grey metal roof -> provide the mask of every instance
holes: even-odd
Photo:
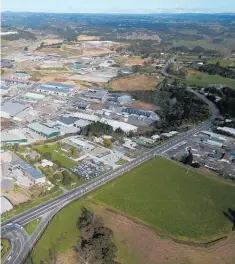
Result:
[[[19,103],[13,102],[7,102],[3,104],[1,108],[1,111],[4,112],[8,113],[9,115],[14,116],[22,111],[28,107],[27,105]]]
[[[75,123],[78,119],[79,118],[68,116],[70,117],[61,116],[58,121],[67,125],[70,125]]]
[[[28,164],[21,159],[19,158],[11,162],[11,165],[14,167],[19,166],[24,170],[30,175],[34,178],[36,179],[44,177],[41,173],[42,172],[40,172],[33,167]]]
[[[66,88],[61,88],[51,87],[43,85],[39,85],[41,86],[37,87],[37,90],[49,91],[51,92],[60,93],[64,93],[68,94],[70,91],[70,89]]]
[[[67,84],[56,82],[48,82],[43,84],[45,85],[43,86],[52,86],[56,88],[60,88],[59,89],[61,88],[68,89],[73,89],[76,87],[73,85]]]
[[[80,119],[76,121],[75,124],[77,127],[84,127],[90,124],[90,121]]]
[[[90,91],[89,91],[84,94],[82,94],[86,97],[94,98],[98,99],[102,99],[108,92],[107,90],[99,89],[101,90],[97,89],[94,89],[94,92]]]
[[[53,133],[58,132],[58,130],[51,128],[45,126],[39,123],[35,122],[34,123],[28,124],[28,128],[29,128],[36,131],[44,134],[49,135]]]

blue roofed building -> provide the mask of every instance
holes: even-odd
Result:
[[[13,176],[18,174],[16,172],[17,170],[21,170],[24,176],[25,177],[26,177],[31,181],[31,185],[36,184],[41,184],[45,183],[46,179],[44,175],[39,171],[18,157],[19,156],[14,155],[13,159],[10,163],[9,170],[12,171]],[[17,181],[17,178],[16,179]]]

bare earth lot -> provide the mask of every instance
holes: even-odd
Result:
[[[159,80],[151,76],[142,76],[128,75],[130,76],[119,77],[112,80],[111,85],[112,89],[116,91],[126,91],[145,90],[152,90],[156,89],[156,86],[159,82]]]

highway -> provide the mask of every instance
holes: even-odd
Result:
[[[218,111],[212,103],[203,96],[194,91],[193,92],[199,97],[200,97],[209,105],[212,115],[210,119],[202,123],[193,129],[182,133],[145,153],[141,156],[127,163],[122,166],[111,171],[92,181],[65,193],[40,205],[26,211],[2,223],[2,229],[6,231],[6,224],[12,222],[16,222],[22,225],[24,225],[39,217],[43,217],[42,220],[34,233],[31,237],[27,238],[27,242],[24,243],[22,248],[22,240],[18,239],[20,233],[15,233],[16,230],[7,230],[9,231],[1,234],[3,238],[8,236],[15,237],[14,244],[17,240],[17,250],[15,250],[16,244],[12,250],[10,258],[3,263],[10,264],[16,264],[21,263],[26,254],[29,252],[39,236],[53,216],[62,208],[72,201],[79,198],[109,182],[141,164],[146,161],[151,159],[155,156],[163,155],[176,146],[180,145],[187,139],[200,131],[209,129],[214,119],[218,115]],[[19,253],[18,248],[21,248]]]

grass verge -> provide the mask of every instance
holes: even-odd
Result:
[[[41,220],[39,217],[38,219],[36,219],[30,222],[24,226],[25,231],[30,235],[34,233],[34,232]]]

